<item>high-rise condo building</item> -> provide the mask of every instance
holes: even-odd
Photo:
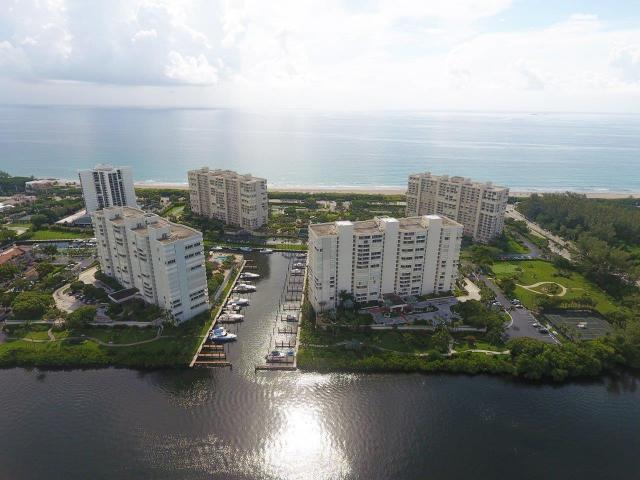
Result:
[[[267,223],[268,214],[267,183],[266,179],[255,177],[249,174],[243,175],[227,170],[210,170],[207,166],[197,170],[188,171],[191,210],[196,214],[218,219],[227,224],[249,230],[255,230]]]
[[[359,222],[339,221],[334,223],[314,224],[309,226],[308,259],[309,300],[317,312],[335,308],[340,302],[340,292],[345,291],[351,294],[357,302],[380,301],[384,294],[393,293],[400,295],[420,295],[450,291],[457,274],[463,226],[456,222],[436,215],[396,218],[378,218]]]
[[[107,208],[91,213],[97,242],[97,250],[102,272],[116,279],[126,288],[136,288],[141,296],[146,302],[160,306],[169,312],[179,322],[186,320],[208,309],[209,305],[202,234],[194,229],[171,222],[157,215],[133,208],[116,206]]]
[[[87,213],[91,213],[106,207],[117,206],[128,206],[133,208],[137,208],[132,172],[130,167],[114,167],[110,165],[97,165],[94,169],[79,170],[79,176]]]
[[[495,186],[490,183],[475,182],[468,178],[431,175],[429,172],[410,175],[408,182],[406,216],[437,214],[456,220],[464,226],[464,233],[477,241],[486,243],[502,233],[504,225],[504,218],[510,189],[503,187]]]

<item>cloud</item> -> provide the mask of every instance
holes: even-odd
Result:
[[[186,84],[211,84],[217,81],[216,69],[210,65],[218,61],[206,34],[191,25],[189,9],[192,5],[187,2],[155,0],[111,0],[107,2],[76,0],[15,1],[9,7],[7,17],[3,19],[4,31],[0,30],[0,40],[3,46],[1,61],[3,75],[31,81],[67,80],[128,85]]]
[[[40,92],[38,98],[67,98],[72,95],[68,81],[73,82],[73,92],[89,92],[87,84],[121,102],[138,101],[143,90],[149,102],[197,105],[342,108],[421,108],[502,109],[539,108],[596,109],[613,99],[630,109],[640,92],[640,27],[617,27],[588,12],[579,12],[546,24],[537,23],[514,29],[498,20],[511,9],[511,0],[459,0],[452,2],[421,0],[326,0],[321,3],[304,0],[48,0],[5,0],[10,5],[0,17],[0,76],[15,92]],[[521,0],[516,7],[539,8],[537,3]],[[0,92],[0,101],[15,100],[11,93]],[[87,103],[101,95],[88,95]]]
[[[620,71],[623,79],[628,82],[635,83],[640,82],[640,44],[629,45],[616,49],[613,53],[611,61],[611,65]]]
[[[200,55],[196,57],[188,56],[184,56],[180,53],[172,50],[169,54],[169,61],[165,68],[165,76],[170,79],[180,83],[195,85],[206,85],[216,83],[218,77],[216,68],[210,65],[204,55]]]

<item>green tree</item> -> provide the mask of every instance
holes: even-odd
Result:
[[[83,306],[79,308],[73,312],[69,314],[66,321],[69,328],[74,329],[79,329],[87,326],[91,322],[95,320],[96,314],[96,307],[91,305]]]
[[[31,221],[34,230],[38,230],[49,221],[48,217],[46,215],[42,214],[36,214],[31,216]]]
[[[442,353],[448,353],[450,345],[452,338],[450,334],[446,328],[440,328],[432,335],[432,342],[434,349]]]
[[[31,320],[40,319],[43,315],[54,303],[51,295],[43,293],[31,291],[25,291],[18,294],[12,302],[11,306],[14,318],[24,320]]]

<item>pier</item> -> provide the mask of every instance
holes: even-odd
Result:
[[[212,342],[209,338],[210,334],[214,330],[225,307],[244,269],[246,268],[248,261],[243,259],[241,265],[235,273],[233,279],[227,278],[227,281],[223,283],[222,292],[229,285],[229,281],[232,283],[223,300],[220,304],[213,320],[193,358],[189,366],[192,367],[228,367],[232,368],[232,364],[227,359],[227,352],[230,344],[220,344]]]
[[[297,355],[300,331],[299,326],[306,283],[307,263],[306,253],[300,252],[283,252],[284,256],[289,259],[287,272],[280,297],[277,311],[273,317],[273,326],[268,350],[265,356],[265,363],[254,366],[256,371],[292,371],[297,369]],[[272,351],[279,351],[282,356],[269,358]]]

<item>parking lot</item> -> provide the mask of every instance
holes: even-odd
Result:
[[[534,338],[547,343],[561,343],[550,333],[541,332],[538,321],[532,313],[527,308],[515,308],[510,299],[507,298],[499,287],[491,280],[484,276],[480,276],[481,280],[495,293],[496,299],[500,304],[510,315],[511,321],[505,332],[508,338],[514,338],[525,337]]]

